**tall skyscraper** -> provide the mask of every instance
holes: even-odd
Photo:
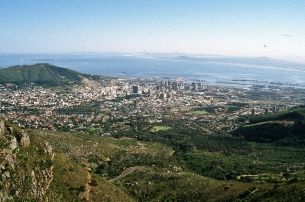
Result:
[[[194,89],[193,87],[194,91],[196,91],[198,90],[198,85],[196,84],[194,84]]]
[[[255,108],[252,108],[251,112],[251,116],[255,116]]]
[[[138,106],[138,100],[136,98],[134,101],[134,108],[137,108]]]
[[[277,107],[274,105],[272,108],[272,112],[275,113],[277,111]]]
[[[210,92],[212,92],[214,90],[214,86],[212,85],[208,85],[207,87],[207,91]]]
[[[139,93],[139,87],[140,86],[137,85],[133,86],[133,93]]]
[[[178,82],[172,82],[172,87],[174,90],[178,90]]]

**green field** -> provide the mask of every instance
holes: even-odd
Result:
[[[104,113],[100,113],[99,116],[103,117],[108,115]]]
[[[201,115],[209,114],[208,113],[208,112],[204,110],[196,110],[191,112],[194,114]]]
[[[157,132],[158,131],[167,130],[171,129],[171,127],[165,126],[154,126],[151,131]]]
[[[189,108],[185,107],[181,107],[183,108],[174,108],[170,110],[173,112],[185,112],[189,111]]]

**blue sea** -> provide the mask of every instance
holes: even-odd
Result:
[[[221,85],[239,87],[248,87],[254,84],[265,85],[273,85],[283,87],[288,87],[305,88],[305,64],[300,64],[288,63],[284,65],[277,61],[273,63],[269,61],[261,64],[253,61],[240,62],[241,60],[202,59],[198,60],[164,57],[151,57],[132,55],[110,54],[37,54],[0,54],[0,68],[3,68],[18,65],[26,65],[40,63],[49,63],[58,66],[72,69],[83,73],[119,77],[130,77],[134,78],[149,77],[159,77],[182,78],[190,80],[200,80],[205,84]]]

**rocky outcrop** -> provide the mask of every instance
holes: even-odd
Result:
[[[17,135],[17,139],[20,144],[22,147],[26,147],[29,146],[30,142],[30,138],[29,138],[28,134],[23,131],[21,133],[20,131]]]
[[[47,142],[45,142],[45,145],[44,152],[50,156],[52,156],[52,149],[51,145]]]
[[[5,124],[3,120],[0,120],[0,138],[4,136],[4,134]]]
[[[7,130],[11,133],[13,133],[13,127],[7,127]]]
[[[17,141],[15,137],[13,137],[10,142],[9,147],[12,151],[16,149],[17,147],[18,149],[18,146]]]
[[[36,169],[37,170],[32,170],[30,176],[32,183],[31,187],[29,191],[29,195],[34,195],[38,198],[42,198],[45,194],[47,185],[51,177],[51,174],[49,169],[47,168],[42,170]]]
[[[53,168],[52,163],[53,157],[52,152],[52,148],[48,143],[40,142],[35,144],[35,142],[30,145],[30,136],[24,131],[18,132],[18,129],[13,132],[13,127],[7,126],[4,121],[0,119],[0,133],[1,137],[0,142],[2,143],[0,147],[0,201],[14,201],[18,198],[21,201],[32,199],[36,201],[45,201],[46,191],[53,178],[52,169],[49,167]],[[24,148],[25,147],[33,147],[32,149]],[[44,149],[45,154],[41,153]],[[33,162],[35,163],[28,163]]]

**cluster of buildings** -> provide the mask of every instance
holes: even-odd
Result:
[[[130,130],[130,124],[139,117],[152,124],[160,123],[164,117],[170,120],[176,121],[181,120],[185,122],[185,126],[189,128],[203,127],[208,132],[220,130],[231,130],[237,125],[236,121],[239,117],[269,113],[276,110],[287,109],[287,103],[294,105],[293,100],[296,96],[294,91],[285,92],[281,91],[268,93],[252,89],[245,89],[207,85],[203,85],[203,81],[189,81],[184,79],[154,78],[143,78],[139,79],[127,78],[110,78],[109,82],[88,80],[84,81],[82,85],[76,85],[69,89],[59,88],[45,88],[32,84],[20,86],[10,84],[0,85],[0,112],[2,116],[24,128],[38,128],[50,130],[78,131],[87,133],[104,135],[117,130]],[[205,113],[205,108],[211,108],[212,111]],[[300,102],[301,93],[295,103]]]

